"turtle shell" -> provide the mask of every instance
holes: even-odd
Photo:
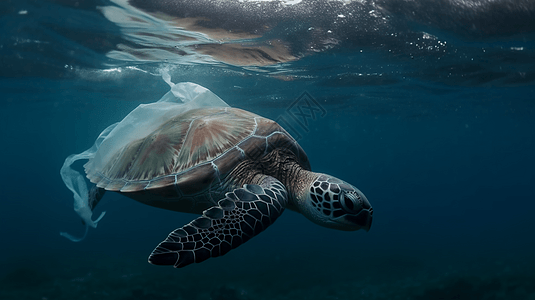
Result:
[[[293,152],[302,167],[310,170],[308,159],[304,151],[290,135],[279,125],[273,121],[240,109],[225,107],[223,108],[204,108],[191,110],[174,117],[146,136],[131,142],[112,155],[108,162],[97,166],[90,160],[84,167],[90,181],[107,190],[127,193],[151,190],[152,194],[157,193],[169,194],[169,198],[202,193],[214,182],[226,175],[242,161],[246,159],[258,159],[277,148],[284,147]]]

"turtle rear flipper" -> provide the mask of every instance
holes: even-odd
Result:
[[[184,226],[171,232],[168,237],[155,248],[149,258],[149,262],[156,265],[173,265],[177,268],[183,267],[192,263],[199,263],[209,258],[223,255],[247,241],[264,230],[276,220],[282,213],[288,201],[286,189],[279,181],[272,177],[266,176],[262,181],[262,185],[255,185],[247,184],[240,188],[226,194],[224,199],[220,200],[217,205],[203,212],[203,215]]]
[[[88,203],[91,210],[93,212],[96,206],[100,201],[104,195],[106,191],[104,188],[101,188],[95,185],[93,185],[88,194]]]

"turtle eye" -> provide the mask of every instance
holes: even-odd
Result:
[[[340,196],[340,202],[343,209],[345,211],[348,213],[354,214],[358,212],[355,209],[355,203],[353,199],[356,197],[352,194],[348,193],[341,193]]]

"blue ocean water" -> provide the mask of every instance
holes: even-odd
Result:
[[[0,5],[0,75],[3,197],[0,206],[0,299],[533,299],[535,295],[535,154],[535,4],[531,1],[235,1],[43,1],[3,1]],[[174,82],[191,81],[206,87],[234,107],[238,107],[281,122],[307,152],[314,171],[332,174],[353,184],[364,192],[375,210],[371,231],[342,232],[317,226],[295,212],[287,211],[268,230],[226,255],[180,269],[148,265],[146,260],[151,251],[169,232],[191,220],[194,216],[149,207],[117,194],[107,193],[95,212],[107,211],[98,228],[90,230],[85,240],[76,244],[58,235],[63,231],[82,236],[85,229],[73,208],[72,194],[64,185],[58,172],[67,156],[89,148],[103,128],[118,121],[139,104],[157,101],[170,89],[159,73],[167,69]],[[304,119],[295,119],[295,106],[305,96],[315,100],[317,110]]]

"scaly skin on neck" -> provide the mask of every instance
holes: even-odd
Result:
[[[227,177],[229,180],[233,180],[231,185],[240,187],[244,184],[260,184],[265,175],[271,176],[277,179],[287,187],[290,199],[287,208],[296,211],[300,211],[299,209],[306,200],[306,193],[311,184],[319,175],[319,174],[303,169],[297,162],[296,158],[291,152],[283,150],[275,150],[270,153],[258,161],[246,160],[240,163]]]

